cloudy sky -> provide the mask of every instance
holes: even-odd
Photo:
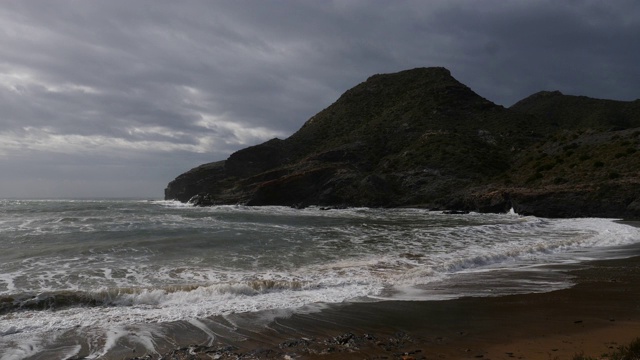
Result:
[[[559,90],[563,93],[621,100],[640,99],[640,4],[637,0],[619,1],[574,0],[560,1],[460,0],[374,1],[352,0],[213,1],[207,0],[1,0],[0,5],[0,198],[43,197],[125,197],[162,198],[165,185],[179,174],[202,163],[225,159],[233,151],[276,137],[285,138],[297,130],[306,120],[336,100],[342,93],[374,74],[427,66],[446,66],[454,76],[484,97],[506,107],[538,90]]]

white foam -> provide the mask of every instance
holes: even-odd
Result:
[[[179,201],[175,200],[153,200],[155,201],[150,201],[151,204],[153,204],[171,208],[196,208],[191,204],[187,203],[183,203]]]
[[[5,293],[12,293],[16,291],[16,287],[14,281],[14,274],[0,273],[0,294]]]
[[[112,349],[116,344],[118,340],[127,336],[129,332],[122,326],[117,326],[109,328],[105,331],[106,340],[103,347],[99,350],[93,352],[86,357],[88,359],[97,359],[106,355],[110,349]]]
[[[558,220],[558,227],[562,229],[573,229],[577,227],[584,230],[592,232],[592,236],[583,240],[579,245],[583,247],[596,247],[600,248],[607,247],[612,247],[633,244],[640,242],[640,228],[617,222],[615,219],[591,218],[584,218],[582,219],[566,219]]]
[[[60,356],[61,360],[65,360],[73,358],[81,352],[82,346],[80,345],[73,345],[68,347],[60,349],[61,353]]]
[[[103,327],[113,329],[114,325],[124,326],[130,324],[156,322],[167,322],[188,319],[195,319],[216,315],[284,308],[297,308],[309,304],[320,302],[333,303],[360,296],[366,296],[377,291],[374,286],[367,284],[352,284],[346,283],[328,287],[293,288],[261,289],[244,284],[220,284],[199,287],[193,290],[169,292],[161,290],[145,290],[131,294],[122,294],[113,302],[119,306],[63,309],[54,312],[46,311],[24,311],[13,314],[9,319],[3,319],[3,326],[23,334],[40,333],[79,326],[84,327]],[[118,335],[123,333],[116,329],[111,331],[105,349],[109,348],[111,342],[117,341]]]
[[[41,348],[42,341],[32,338],[22,339],[18,342],[8,343],[10,344],[4,343],[4,345],[2,339],[0,339],[0,346],[3,346],[5,353],[0,355],[0,360],[19,360],[24,359],[37,354],[42,351],[42,346]]]
[[[207,335],[209,339],[207,347],[208,346],[212,346],[215,340],[218,336],[218,335],[214,333],[210,328],[201,321],[194,319],[189,319],[188,322],[195,327],[199,329]]]

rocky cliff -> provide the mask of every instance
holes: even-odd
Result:
[[[622,102],[564,95],[558,92],[541,92],[524,99],[508,109],[484,99],[456,80],[443,68],[420,68],[392,74],[375,75],[346,92],[333,104],[308,120],[299,131],[285,140],[275,139],[238,151],[225,160],[199,166],[177,177],[165,190],[165,198],[192,202],[197,205],[232,204],[304,206],[417,206],[430,208],[501,212],[513,207],[517,212],[545,216],[590,216],[640,218],[640,101]]]

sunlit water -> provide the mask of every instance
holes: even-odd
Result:
[[[508,214],[449,215],[417,209],[349,209],[333,210],[230,206],[195,208],[174,202],[124,200],[120,201],[0,200],[0,359],[62,359],[74,357],[105,358],[126,344],[154,353],[173,323],[215,339],[211,317],[268,310],[305,311],[331,303],[397,300],[439,300],[464,296],[482,296],[547,291],[571,285],[568,276],[556,270],[558,264],[577,264],[594,259],[628,256],[636,252],[640,229],[607,219],[546,219]]]

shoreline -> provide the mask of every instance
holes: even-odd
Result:
[[[640,255],[625,259],[592,261],[569,272],[576,284],[572,287],[551,292],[493,297],[472,297],[439,301],[391,301],[329,305],[319,312],[295,313],[275,319],[258,329],[237,329],[242,341],[217,338],[214,344],[183,346],[159,356],[147,355],[130,359],[236,359],[308,359],[548,359],[567,359],[581,353],[598,358],[640,337]]]

